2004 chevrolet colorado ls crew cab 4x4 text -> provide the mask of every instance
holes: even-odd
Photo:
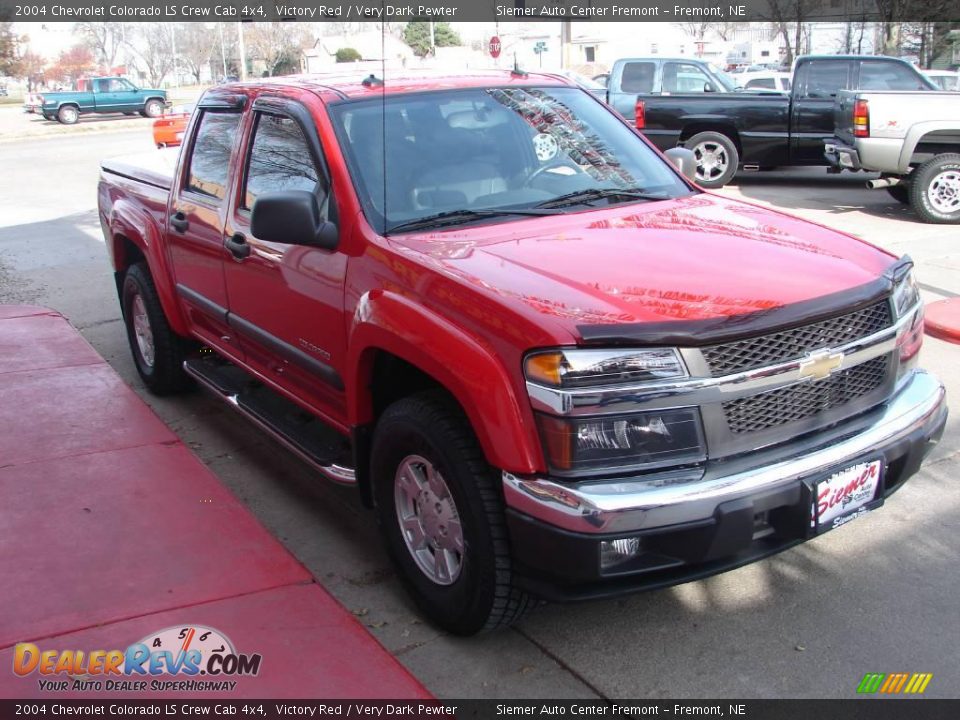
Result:
[[[904,483],[942,432],[946,416],[943,385],[915,365],[922,340],[922,308],[909,263],[850,236],[759,207],[702,192],[670,163],[693,172],[690,151],[676,148],[667,160],[622,118],[589,93],[557,76],[501,72],[392,78],[298,78],[219,86],[200,99],[175,167],[156,170],[126,159],[103,162],[98,205],[136,366],[150,390],[171,394],[198,380],[335,481],[357,485],[364,501],[374,507],[387,547],[408,589],[431,620],[464,635],[510,623],[537,599],[575,599],[669,585],[719,572],[777,552],[875,508]]]

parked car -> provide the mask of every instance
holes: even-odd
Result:
[[[825,143],[825,158],[837,170],[863,170],[882,173],[880,178],[868,181],[868,188],[885,188],[899,202],[908,203],[923,221],[931,223],[960,223],[960,103],[956,94],[949,92],[930,93],[841,91],[838,95],[835,112],[836,136]]]
[[[956,71],[942,70],[922,70],[921,72],[926,77],[940,89],[947,91],[960,91],[960,72]]]
[[[181,105],[172,107],[160,117],[154,120],[152,129],[154,143],[158,148],[180,146],[193,110],[194,105]]]
[[[608,102],[632,122],[662,150],[680,145],[693,150],[698,159],[697,183],[709,188],[721,187],[733,178],[739,167],[751,170],[794,165],[824,165],[823,143],[834,135],[833,104],[837,91],[846,88],[916,90],[932,90],[936,87],[908,63],[898,59],[872,56],[803,56],[796,61],[790,95],[735,91],[735,81],[708,64],[695,60],[652,58],[622,59],[614,63],[608,88]]]
[[[302,78],[218,86],[202,96],[174,170],[161,165],[172,153],[102,162],[98,209],[136,369],[151,392],[169,395],[198,382],[333,480],[354,486],[377,515],[387,549],[405,586],[433,623],[462,635],[511,623],[539,599],[572,600],[670,585],[740,566],[846,524],[883,504],[915,471],[943,429],[947,413],[942,383],[916,366],[923,337],[922,306],[909,262],[850,236],[766,208],[703,192],[676,168],[693,173],[691,151],[673,148],[665,159],[619,114],[576,84],[548,74],[494,72],[456,76],[446,73],[382,79],[353,77]]]
[[[55,119],[64,124],[73,124],[77,122],[81,114],[139,113],[145,117],[157,118],[169,104],[166,91],[159,89],[140,89],[124,78],[114,77],[100,77],[89,79],[90,90],[44,93],[39,110],[48,121]]]
[[[791,92],[792,82],[792,75],[788,73],[773,71],[760,71],[745,73],[737,76],[736,81],[741,89],[748,91],[773,91],[787,93]]]

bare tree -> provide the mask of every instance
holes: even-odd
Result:
[[[164,26],[150,23],[135,23],[128,34],[131,48],[152,86],[159,87],[165,78],[172,70],[174,66],[174,60],[170,36],[164,31]]]
[[[204,68],[209,66],[215,48],[220,55],[219,36],[211,37],[212,33],[203,23],[194,22],[178,23],[174,30],[177,34],[177,43],[176,48],[180,58],[194,77],[198,85],[201,81],[201,75]]]
[[[297,67],[299,60],[299,56],[304,46],[310,42],[307,32],[296,23],[272,22],[253,23],[245,34],[247,44],[252,56],[259,58],[264,62],[267,74],[272,76],[285,67]]]
[[[680,23],[676,23],[685,33],[696,41],[703,41],[711,29],[713,23],[709,22],[684,22]]]
[[[810,17],[821,5],[821,0],[768,0],[769,13],[768,17],[777,35],[781,37],[785,50],[784,62],[788,65],[792,64],[794,58],[803,51],[805,35],[809,40],[809,27],[805,26]]]
[[[126,43],[126,34],[129,24],[117,22],[79,22],[74,25],[75,32],[83,39],[84,45],[92,51],[97,61],[103,64],[108,72],[117,64],[117,60]]]

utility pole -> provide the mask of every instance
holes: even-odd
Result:
[[[239,47],[238,45],[240,60],[240,80],[247,80],[246,62],[243,28],[243,22],[238,22]]]
[[[218,22],[217,26],[219,34],[221,54],[222,59],[223,77],[225,81],[227,74],[227,68],[225,52],[225,47],[223,34],[223,30],[222,28],[223,24]]]
[[[436,46],[435,41],[435,33],[434,22],[431,20],[429,23],[430,38],[431,50],[431,56],[435,57]]]
[[[561,22],[560,38],[561,48],[561,65],[562,69],[569,69],[571,64],[570,52],[572,36],[572,21],[565,20]]]

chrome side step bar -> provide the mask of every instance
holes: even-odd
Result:
[[[198,359],[184,361],[183,370],[216,397],[222,400],[303,460],[328,480],[343,485],[356,485],[355,470],[349,466],[349,444],[339,433],[260,383],[236,366]]]

